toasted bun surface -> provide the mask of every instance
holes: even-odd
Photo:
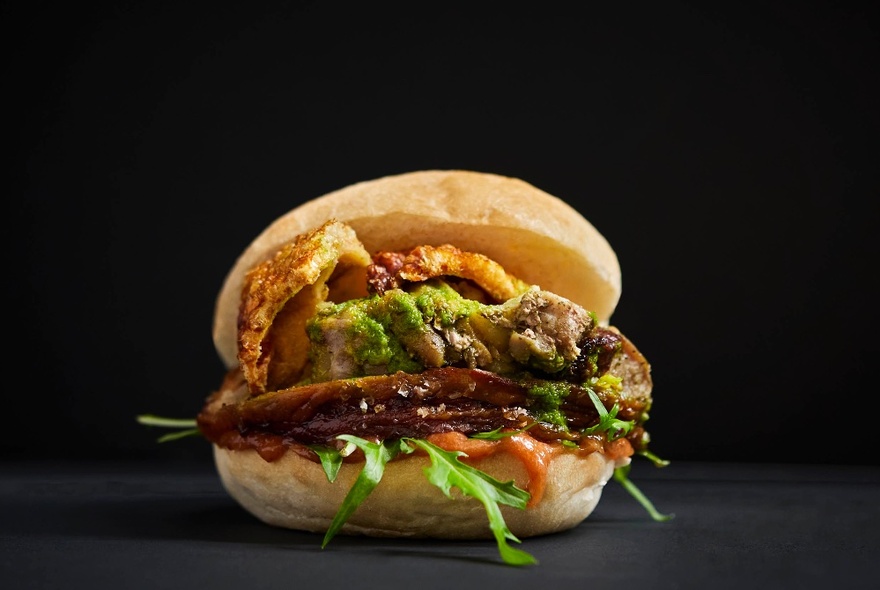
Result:
[[[254,516],[271,525],[321,533],[325,533],[357,476],[363,464],[344,463],[334,484],[329,482],[319,464],[288,451],[281,459],[268,463],[253,450],[235,451],[214,446],[215,460],[222,481],[229,494]],[[422,471],[431,463],[427,457],[407,456],[388,463],[382,481],[347,521],[341,532],[345,534],[384,537],[413,537],[451,539],[487,539],[492,537],[485,510],[479,500],[461,495],[454,487],[452,500],[429,482]],[[564,453],[554,455],[550,463],[543,497],[537,505],[523,510],[502,506],[502,514],[511,532],[520,538],[567,530],[579,524],[593,511],[615,466],[627,463],[628,459],[616,462],[597,452],[587,455]],[[502,481],[514,480],[520,488],[527,488],[528,477],[520,460],[510,454],[498,453],[470,464]]]
[[[246,272],[298,235],[335,218],[352,226],[368,252],[405,250],[415,246],[451,244],[461,249],[481,253],[496,261],[516,277],[567,298],[594,312],[601,323],[607,323],[620,298],[621,280],[619,264],[613,249],[592,224],[565,202],[521,180],[492,174],[456,170],[411,172],[358,183],[304,203],[275,220],[245,249],[228,274],[216,302],[213,335],[215,347],[227,367],[237,366],[237,319],[243,279]]]

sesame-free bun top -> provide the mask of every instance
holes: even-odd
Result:
[[[621,291],[621,272],[615,252],[599,231],[576,210],[565,202],[519,179],[487,173],[459,170],[429,170],[393,175],[354,184],[301,204],[272,222],[241,254],[227,275],[216,302],[213,335],[215,347],[227,367],[238,365],[237,321],[244,276],[254,266],[273,255],[283,244],[333,218],[351,225],[367,252],[407,250],[415,246],[451,244],[462,250],[481,253],[498,262],[511,274],[529,283],[567,298],[594,312],[601,323],[607,324],[618,302]]]

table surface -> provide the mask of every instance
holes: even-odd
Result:
[[[674,463],[663,470],[646,463],[635,464],[631,477],[662,511],[676,513],[673,521],[655,523],[618,484],[610,482],[596,511],[578,527],[563,533],[526,539],[519,546],[539,559],[538,566],[514,567],[501,564],[494,542],[461,542],[337,537],[323,550],[320,535],[273,528],[256,521],[227,496],[210,464],[8,463],[0,463],[0,575],[4,588],[302,588],[304,584],[326,588],[476,588],[530,588],[559,583],[580,584],[572,588],[798,588],[835,586],[848,589],[880,587],[875,577],[880,557],[880,467],[858,466]]]

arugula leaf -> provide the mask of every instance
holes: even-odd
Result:
[[[197,424],[195,419],[179,419],[163,417],[150,414],[145,414],[137,416],[137,421],[142,424],[146,425],[173,428],[195,428]]]
[[[538,422],[533,422],[520,430],[503,430],[503,426],[490,431],[476,433],[470,436],[469,438],[487,440],[498,440],[522,433],[527,431],[538,424]]]
[[[521,542],[507,527],[500,509],[500,503],[524,510],[531,495],[516,487],[512,481],[502,483],[481,471],[461,462],[458,457],[466,455],[459,451],[449,452],[424,440],[407,438],[402,441],[416,446],[427,452],[431,460],[431,466],[425,469],[426,475],[431,483],[440,489],[446,496],[451,497],[451,487],[456,487],[465,495],[475,498],[483,504],[488,516],[490,527],[496,540],[502,560],[511,565],[525,565],[538,563],[536,559],[528,553],[510,546],[507,541]],[[412,447],[402,446],[403,451],[412,452]]]
[[[416,446],[427,452],[432,464],[425,469],[426,478],[450,498],[451,488],[456,487],[465,495],[475,498],[483,504],[502,559],[510,565],[536,564],[537,560],[530,554],[509,545],[508,541],[521,542],[507,527],[500,509],[502,504],[524,510],[530,497],[527,492],[516,487],[512,481],[501,482],[459,460],[465,453],[459,451],[449,452],[424,440],[408,438],[374,443],[352,435],[341,435],[336,438],[348,442],[342,450],[323,446],[309,447],[317,454],[329,482],[335,481],[342,464],[342,460],[356,448],[360,448],[366,457],[364,467],[340,507],[324,537],[322,548],[326,547],[348,519],[375,488],[383,476],[386,464],[400,452],[413,453]],[[599,424],[582,431],[586,434],[606,431],[609,442],[625,435],[632,429],[634,422],[615,419],[618,409],[617,403],[608,412],[593,390],[588,388],[588,393],[600,416]],[[160,443],[201,434],[194,419],[178,419],[145,414],[135,417],[141,425],[181,429],[157,438]],[[669,521],[675,514],[661,514],[628,477],[630,465],[615,469],[613,476],[648,512],[655,521]],[[477,434],[471,438],[496,440],[527,430],[538,423],[534,423],[521,430],[509,431],[495,430]],[[637,451],[660,467],[670,464],[647,450]]]
[[[610,412],[606,410],[600,399],[592,389],[587,388],[587,392],[598,412],[600,419],[598,424],[583,431],[586,435],[598,432],[606,432],[607,440],[612,441],[628,434],[634,426],[634,421],[626,421],[615,419],[620,407],[615,403]],[[636,499],[655,521],[663,522],[673,519],[673,514],[666,515],[659,512],[649,500],[628,477],[630,465],[626,465],[615,469],[613,475],[613,479],[623,486],[626,491],[635,499]],[[661,467],[668,465],[669,461],[664,460],[645,449],[637,453],[652,461],[656,466]]]
[[[665,460],[659,457],[653,453],[645,449],[646,450],[637,451],[637,455],[638,454],[645,457],[651,461],[657,467],[664,467],[670,464],[670,460]]]
[[[634,425],[634,421],[627,421],[615,419],[620,407],[615,403],[609,413],[597,395],[591,388],[587,388],[588,394],[595,407],[599,414],[599,423],[583,430],[583,434],[590,434],[602,432],[606,432],[607,440],[612,441],[622,437],[629,433],[632,429]]]
[[[162,417],[150,414],[136,416],[137,421],[141,424],[166,428],[178,428],[185,429],[178,432],[166,434],[158,438],[157,442],[162,443],[190,436],[195,436],[201,434],[197,427],[197,423],[195,419],[179,419]]]
[[[632,482],[628,477],[631,465],[625,465],[614,470],[613,476],[614,480],[621,484],[630,494],[634,498],[640,503],[654,520],[660,522],[668,521],[674,518],[674,514],[662,514],[655,508],[653,504]]]
[[[342,465],[342,453],[337,449],[330,447],[315,445],[308,447],[318,456],[326,476],[329,482],[334,482]]]
[[[354,444],[364,452],[365,458],[365,464],[358,477],[343,502],[325,534],[322,544],[322,548],[326,547],[329,542],[339,531],[348,519],[375,488],[384,474],[385,465],[398,453],[400,446],[398,442],[385,441],[384,443],[374,443],[352,435],[339,435],[337,438]]]
[[[193,429],[189,429],[173,433],[169,433],[162,436],[157,439],[157,443],[162,443],[171,441],[187,437],[194,436],[198,436],[202,434],[197,427]]]

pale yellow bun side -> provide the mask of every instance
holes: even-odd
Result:
[[[237,365],[237,319],[244,274],[296,236],[335,218],[352,226],[368,252],[406,249],[419,245],[438,245],[449,243],[461,249],[481,253],[497,261],[509,272],[525,281],[565,297],[596,313],[600,322],[607,323],[618,302],[621,291],[620,267],[614,251],[602,235],[576,210],[563,201],[521,180],[492,174],[455,170],[434,170],[408,173],[357,183],[304,203],[275,220],[244,251],[228,274],[216,303],[213,339],[219,355],[229,368]]]
[[[234,451],[214,446],[215,460],[224,488],[249,512],[269,525],[321,533],[325,533],[364,464],[344,464],[335,482],[328,481],[320,465],[289,451],[278,461],[266,462],[254,450]],[[350,535],[453,539],[487,539],[492,537],[484,507],[478,500],[463,496],[453,487],[453,500],[446,497],[441,490],[429,483],[423,472],[430,462],[425,456],[407,456],[388,463],[382,480],[346,523],[341,532]],[[588,455],[568,452],[555,455],[550,462],[544,494],[537,506],[523,510],[504,506],[500,507],[506,523],[513,534],[521,538],[566,530],[578,525],[591,513],[599,501],[603,487],[612,475],[614,467],[629,463],[629,458],[614,462],[598,451]],[[528,488],[528,478],[522,463],[510,453],[499,453],[472,464],[502,481],[514,480],[520,488]]]

